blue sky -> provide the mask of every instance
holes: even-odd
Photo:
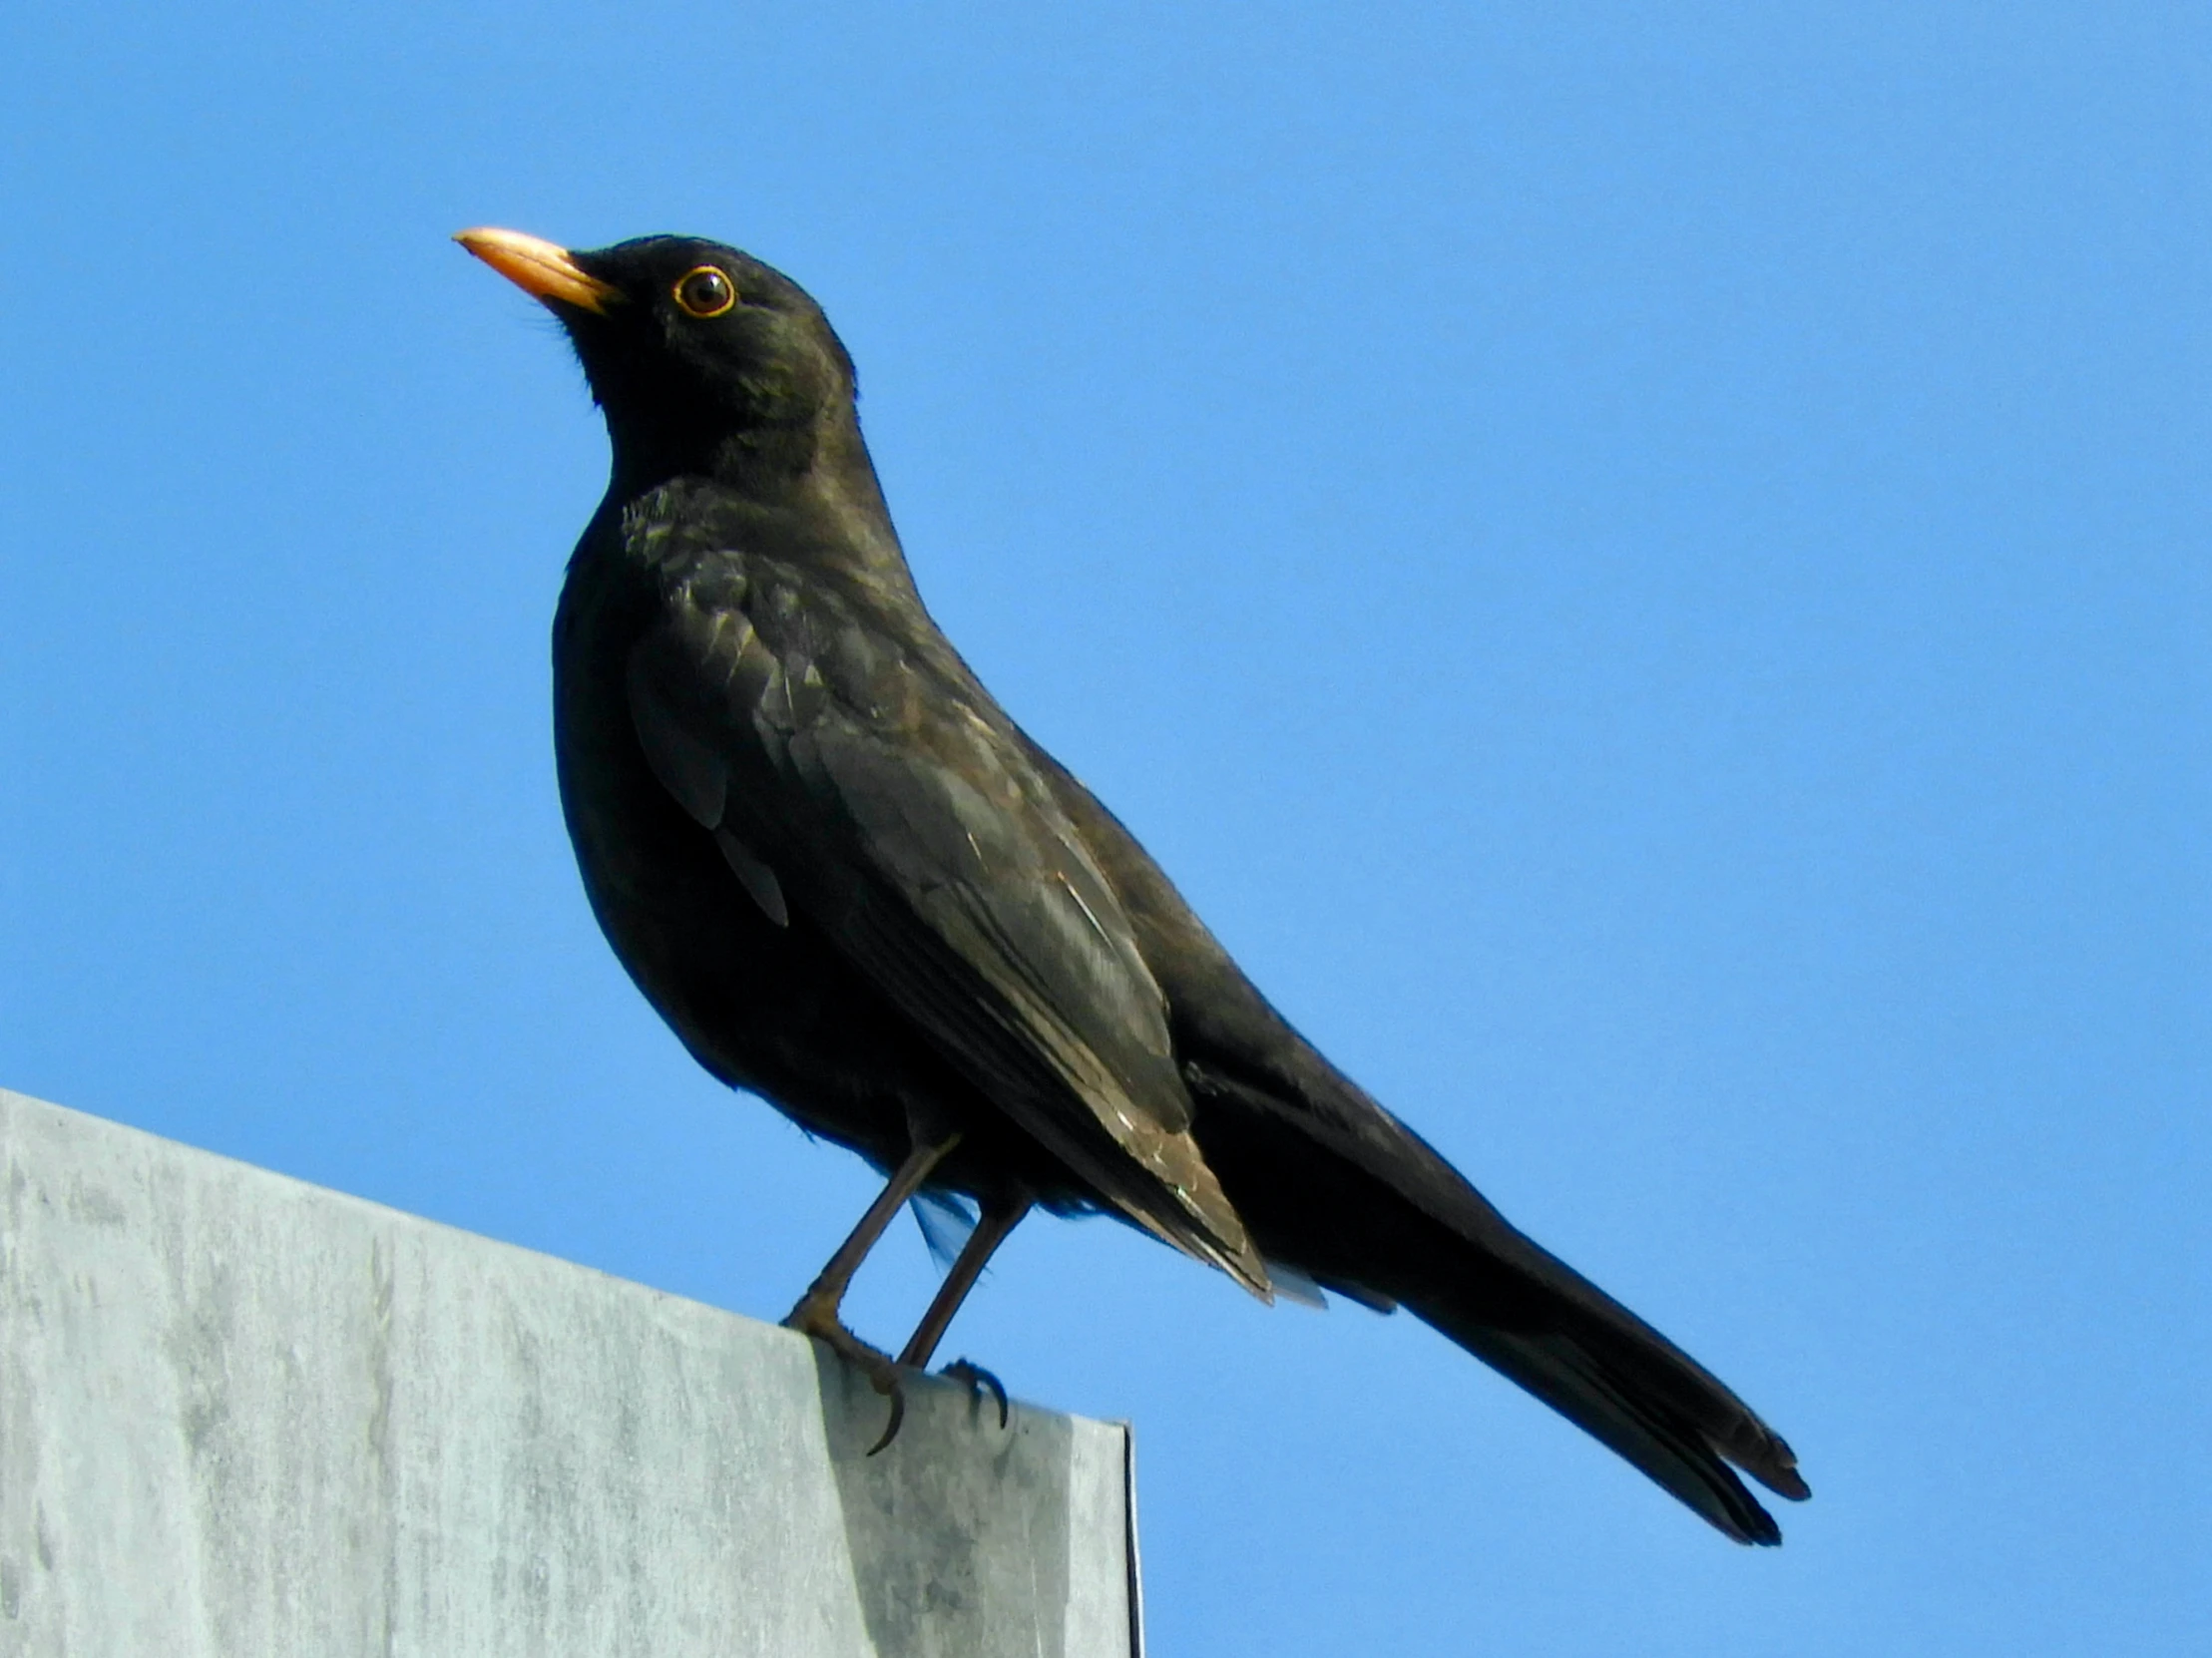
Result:
[[[1257,1308],[1225,1282],[1107,1223],[1026,1225],[949,1339],[1036,1401],[1137,1424],[1151,1630],[1160,1653],[2177,1653],[2212,1636],[2208,1013],[2212,1013],[2207,515],[2212,23],[2181,5],[979,7],[16,5],[0,21],[0,473],[9,537],[0,564],[0,1083],[756,1316],[779,1317],[869,1196],[869,1173],[699,1074],[620,974],[580,897],[551,785],[546,631],[564,558],[604,483],[604,436],[550,323],[445,238],[484,221],[587,245],[665,228],[736,241],[812,289],[860,362],[865,425],[926,598],[1001,699],[1129,821],[1277,1004],[1524,1225],[1709,1362],[1796,1443],[1815,1490],[1778,1554],[1734,1549],[1584,1439],[1409,1319]],[[903,1226],[848,1304],[861,1330],[894,1341],[929,1294],[930,1262]]]

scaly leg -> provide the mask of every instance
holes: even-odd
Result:
[[[987,1208],[897,1362],[902,1366],[925,1368],[948,1327],[992,1255],[1026,1215],[1031,1205],[1027,1197],[1004,1201]],[[947,1370],[970,1384],[986,1388],[996,1397],[1002,1429],[1008,1421],[1008,1400],[996,1377],[963,1359]]]
[[[785,1320],[785,1326],[813,1337],[865,1373],[876,1391],[891,1401],[891,1416],[884,1433],[867,1454],[873,1455],[892,1443],[903,1421],[904,1402],[894,1363],[889,1357],[853,1336],[840,1319],[841,1301],[854,1274],[894,1217],[944,1157],[957,1145],[960,1135],[954,1133],[932,1143],[919,1141]]]

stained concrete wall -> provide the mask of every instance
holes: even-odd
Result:
[[[869,1459],[886,1408],[868,1387],[801,1337],[0,1090],[0,1654],[8,1658],[271,1658],[717,1654],[1124,1657],[1140,1649],[1127,1430],[1016,1406],[1010,1430],[953,1385],[918,1381],[900,1440]]]

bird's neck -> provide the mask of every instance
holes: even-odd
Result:
[[[675,477],[704,476],[762,504],[798,500],[827,491],[843,494],[888,519],[881,492],[853,410],[826,412],[809,419],[780,420],[764,410],[739,420],[717,418],[721,410],[665,407],[609,424],[615,489],[632,496]]]
[[[914,594],[914,587],[873,464],[853,418],[801,433],[754,429],[687,447],[654,443],[649,432],[616,437],[607,505],[618,511],[666,484],[693,478],[713,485],[715,494],[741,504],[751,512],[807,526],[795,544],[807,546],[818,559],[834,551],[834,562],[856,576]]]

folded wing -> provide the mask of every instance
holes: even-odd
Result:
[[[839,591],[788,567],[659,530],[660,607],[629,662],[630,706],[653,772],[701,829],[715,834],[735,875],[774,920],[798,916],[821,930],[916,1022],[996,1106],[1108,1203],[1170,1243],[1225,1270],[1259,1296],[1270,1293],[1266,1269],[1190,1133],[1191,1104],[1174,1062],[1161,991],[1139,953],[1127,914],[1010,725],[950,657],[870,617],[865,595]]]

